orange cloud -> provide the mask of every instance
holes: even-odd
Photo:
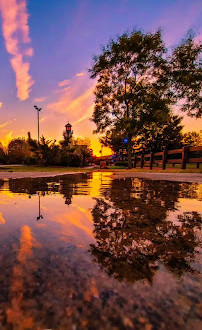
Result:
[[[77,78],[79,76],[84,76],[86,74],[83,72],[76,74]]]
[[[0,0],[0,8],[2,19],[2,28],[3,34],[5,41],[5,45],[8,52],[12,57],[10,60],[11,64],[16,76],[17,97],[21,100],[26,100],[29,96],[30,91],[33,84],[34,83],[29,73],[30,66],[29,62],[24,59],[25,56],[33,56],[33,49],[29,46],[28,48],[26,44],[30,43],[29,32],[28,19],[28,15],[26,5],[26,0],[16,1],[18,0]]]
[[[45,117],[43,117],[40,119],[40,123],[41,122],[45,121]]]
[[[61,89],[57,100],[47,106],[47,109],[52,112],[52,115],[58,118],[58,114],[65,116],[66,120],[70,121],[73,126],[74,136],[88,137],[91,141],[91,146],[95,155],[100,155],[100,151],[101,147],[99,140],[99,136],[92,133],[96,126],[90,121],[93,112],[94,104],[94,96],[93,92],[95,85],[95,81],[91,81],[85,76],[80,79],[73,78],[71,85],[68,89]],[[103,155],[111,154],[111,150],[108,148],[104,148]]]
[[[0,102],[0,110],[2,108],[3,104],[4,103]]]
[[[61,87],[69,86],[71,84],[71,80],[67,79],[58,83],[58,86]]]
[[[88,115],[89,119],[90,118],[92,111],[93,98],[93,94],[94,84],[89,85],[89,81],[81,82],[75,79],[72,83],[71,88],[61,90],[58,100],[48,105],[48,109],[53,112],[63,114],[67,114],[68,118],[73,124],[83,117]],[[69,81],[67,80],[59,83],[60,87],[64,86]],[[84,85],[88,87],[84,90],[82,90]]]
[[[35,98],[34,101],[37,102],[43,102],[47,100],[47,97],[42,97],[40,98]]]
[[[0,128],[3,128],[12,123],[14,122],[12,121],[16,121],[16,118],[13,119],[13,120],[5,122],[1,124],[0,123]]]
[[[7,134],[3,136],[5,137],[1,138],[1,142],[3,146],[3,147],[7,147],[8,144],[12,138],[13,132],[12,131]]]
[[[9,123],[10,122],[6,122],[2,124],[0,124],[0,128],[2,128],[6,127]]]

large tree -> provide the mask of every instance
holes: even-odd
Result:
[[[194,44],[192,35],[190,36],[168,56],[166,48],[162,39],[160,30],[153,34],[145,34],[139,31],[128,34],[124,34],[116,40],[111,40],[108,45],[104,47],[100,55],[94,57],[94,62],[90,70],[91,78],[97,78],[97,84],[95,90],[95,105],[92,120],[96,125],[96,133],[103,133],[112,130],[119,130],[124,132],[124,137],[128,137],[128,166],[131,167],[132,163],[132,142],[133,138],[141,133],[143,126],[148,126],[153,123],[160,125],[167,122],[170,116],[170,112],[171,106],[183,98],[182,109],[188,111],[188,114],[194,114],[199,117],[202,111],[198,109],[199,104],[200,76],[200,64],[198,60],[200,51],[200,47]]]

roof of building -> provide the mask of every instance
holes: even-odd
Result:
[[[64,126],[67,127],[72,127],[72,126],[69,122]]]

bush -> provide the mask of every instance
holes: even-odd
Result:
[[[81,157],[76,153],[70,152],[62,155],[61,164],[63,166],[75,167],[79,167],[81,164]]]

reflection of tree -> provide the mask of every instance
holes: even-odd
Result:
[[[4,182],[1,178],[0,180],[0,188],[3,187],[4,183]]]
[[[185,188],[187,198],[191,192],[191,196],[193,196],[194,185],[168,182],[138,181],[128,178],[124,180],[113,180],[111,188],[106,188],[103,192],[105,199],[100,198],[96,199],[96,204],[92,211],[94,222],[94,233],[97,243],[91,245],[91,252],[97,261],[106,271],[109,274],[120,280],[134,281],[142,279],[147,279],[150,283],[156,271],[162,264],[175,274],[182,275],[184,271],[194,272],[191,263],[195,259],[196,249],[199,243],[197,236],[197,229],[200,228],[201,218],[196,212],[188,213],[178,216],[178,220],[173,214],[173,220],[166,220],[169,211],[174,211],[177,205],[178,199],[181,195],[182,188]]]
[[[65,204],[70,205],[72,200],[72,196],[77,194],[79,189],[79,185],[87,182],[89,175],[84,174],[80,175],[72,175],[43,178],[25,178],[21,179],[9,180],[9,188],[11,192],[16,193],[25,193],[30,195],[37,194],[39,191],[42,196],[46,194],[55,193],[59,193],[63,195],[65,199]]]

